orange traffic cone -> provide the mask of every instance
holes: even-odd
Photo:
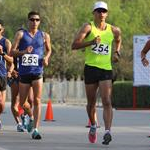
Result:
[[[18,111],[20,117],[24,112],[23,108],[19,105],[18,106]]]
[[[97,128],[100,128],[99,122],[97,117],[97,113],[95,113],[95,119],[97,124]],[[87,128],[91,127],[91,122],[89,118],[88,125],[86,126]]]
[[[53,118],[53,112],[51,100],[49,100],[47,104],[47,107],[45,116],[45,120],[43,121],[55,121]]]

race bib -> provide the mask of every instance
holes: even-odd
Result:
[[[101,44],[97,43],[91,46],[92,48],[92,52],[97,53],[95,54],[108,55],[109,53],[109,46],[105,44]]]
[[[38,57],[40,57],[36,54],[24,54],[22,57],[22,65],[25,66],[38,66]]]

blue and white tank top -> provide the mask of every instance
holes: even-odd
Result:
[[[6,64],[4,57],[1,55],[0,56],[0,76],[4,76],[3,77],[7,75]],[[0,44],[3,48],[3,52],[7,53],[7,49],[5,44],[6,38],[4,37],[3,36],[0,40]]]
[[[31,36],[27,30],[23,30],[23,36],[21,40],[20,39],[19,47],[18,47],[20,52],[21,51],[25,50],[28,46],[32,46],[33,48],[32,52],[28,54],[25,54],[19,57],[19,75],[24,75],[31,74],[35,75],[42,74],[43,72],[43,63],[44,47],[44,41],[43,32],[38,30],[34,37]]]

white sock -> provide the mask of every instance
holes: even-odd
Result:
[[[92,125],[91,124],[91,128],[96,128],[96,124]]]
[[[105,130],[105,134],[108,133],[112,134],[111,133],[111,131],[109,130]]]
[[[38,132],[38,129],[36,128],[34,128],[34,131]]]
[[[22,125],[22,123],[20,122],[16,125]]]

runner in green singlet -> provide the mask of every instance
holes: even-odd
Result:
[[[99,87],[101,96],[103,107],[103,116],[105,127],[105,131],[102,144],[108,145],[111,140],[112,140],[111,131],[111,127],[113,115],[112,107],[111,103],[112,83],[112,63],[111,58],[113,53],[113,61],[116,62],[119,60],[120,53],[121,39],[121,32],[119,28],[111,25],[107,23],[105,21],[108,15],[108,8],[106,3],[101,1],[94,3],[93,13],[94,19],[94,20],[88,23],[85,23],[77,34],[72,44],[72,48],[73,50],[78,49],[85,48],[85,65],[84,72],[85,82],[85,86],[87,98],[87,111],[89,118],[91,122],[91,126],[88,137],[91,143],[95,143],[97,140],[96,125],[96,121],[94,116],[96,112],[96,96],[97,90]],[[112,53],[112,44],[113,40],[115,43],[115,49]]]

